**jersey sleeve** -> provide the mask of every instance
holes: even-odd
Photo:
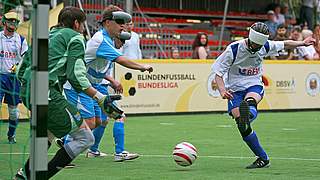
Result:
[[[91,87],[91,83],[89,81],[86,76],[86,68],[84,60],[84,54],[85,52],[83,39],[81,42],[81,39],[77,39],[73,41],[72,41],[69,45],[67,61],[66,70],[67,79],[75,90],[79,92]]]
[[[215,62],[211,67],[211,68],[212,73],[214,73],[222,77],[229,69],[232,64],[233,60],[232,50],[231,49],[229,45],[226,50],[217,58]]]
[[[267,52],[267,56],[278,56],[279,54],[278,52],[284,49],[284,41],[269,41],[270,47],[270,49],[268,53]]]

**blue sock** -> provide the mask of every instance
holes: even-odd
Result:
[[[94,143],[90,148],[91,151],[96,152],[97,152],[99,145],[105,130],[106,126],[101,125],[97,127],[93,130],[93,134],[95,138],[95,142]]]
[[[16,128],[18,124],[18,120],[9,120],[9,126],[7,134],[8,137],[12,137],[15,136]]]
[[[250,122],[254,121],[256,119],[258,112],[256,107],[254,106],[249,106],[250,118]]]
[[[243,139],[247,144],[256,156],[263,158],[264,160],[268,160],[269,158],[265,151],[264,150],[261,146],[259,142],[258,138],[255,132],[253,131],[251,134],[243,138]]]
[[[123,150],[124,152],[124,123],[122,122],[115,122],[113,128],[113,134],[115,145],[115,150],[117,154],[122,152]]]

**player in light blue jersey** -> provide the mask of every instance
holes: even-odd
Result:
[[[106,8],[103,13],[101,23],[102,28],[88,41],[85,55],[85,59],[87,67],[87,76],[93,87],[108,93],[104,85],[100,84],[105,79],[109,81],[111,86],[118,92],[122,93],[122,85],[113,79],[112,75],[113,67],[115,62],[130,69],[153,72],[153,68],[149,65],[142,65],[129,60],[122,55],[115,47],[115,41],[123,37],[127,36],[128,33],[124,32],[126,29],[126,23],[131,22],[131,16],[123,11],[119,8],[111,5]],[[89,150],[86,157],[98,157],[105,156],[105,154],[99,151],[98,147],[106,125],[108,118],[113,118],[115,121],[113,129],[113,133],[115,145],[115,152],[114,161],[118,162],[121,161],[134,159],[140,156],[138,154],[125,151],[124,146],[124,127],[125,115],[123,114],[106,117],[102,114],[101,108],[89,97],[84,94],[75,92],[75,91],[67,86],[64,86],[66,97],[73,103],[77,104],[78,108],[80,111],[81,115],[85,120],[93,131],[95,138],[95,143]]]
[[[284,48],[291,49],[301,46],[308,46],[313,44],[316,41],[311,37],[302,41],[294,41],[290,40],[280,41],[272,41],[268,40],[269,36],[269,30],[267,25],[258,21],[250,27],[248,38],[231,43],[221,55],[220,55],[212,66],[212,72],[215,76],[214,81],[217,83],[219,91],[223,99],[228,99],[228,113],[235,119],[239,131],[243,139],[257,158],[253,163],[246,167],[248,169],[268,167],[270,166],[269,157],[260,144],[257,135],[252,129],[251,124],[258,114],[257,107],[258,103],[262,100],[264,93],[262,78],[262,62],[264,57],[269,56],[277,56],[279,51],[283,50]]]

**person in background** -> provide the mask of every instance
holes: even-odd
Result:
[[[319,54],[317,53],[315,48],[314,45],[309,45],[311,46],[305,46],[307,47],[301,46],[303,47],[297,47],[298,49],[298,53],[299,53],[301,57],[303,57],[304,60],[314,60],[319,59]],[[312,31],[308,29],[305,29],[301,31],[302,36],[303,40],[304,40],[313,36],[313,32]]]
[[[289,39],[287,35],[287,31],[285,26],[283,25],[285,24],[282,24],[278,26],[277,31],[276,37],[273,39],[276,41],[282,41],[287,40]],[[276,56],[272,56],[271,59],[286,60],[289,58],[291,49],[283,49],[277,53],[280,55]]]
[[[193,52],[192,55],[192,59],[207,59],[209,54],[208,53],[207,47],[208,43],[208,36],[207,34],[203,32],[199,32],[195,38],[194,43],[193,41],[192,48]]]
[[[294,26],[292,31],[291,32],[289,39],[296,41],[300,41],[302,40],[302,36],[301,31],[302,31],[300,26]],[[304,59],[299,52],[298,48],[293,48],[295,49],[292,49],[289,55],[288,59],[291,60],[302,60]]]
[[[180,57],[179,48],[175,46],[171,48],[171,58],[174,59],[179,59]]]
[[[317,53],[320,55],[320,25],[318,24],[317,24],[314,29],[313,34],[313,36],[316,40],[316,42],[314,46]]]
[[[274,13],[275,21],[278,25],[286,23],[285,22],[285,18],[283,14],[281,14],[281,6],[278,4],[277,4],[274,9]]]
[[[142,55],[140,47],[140,40],[139,35],[135,32],[133,30],[134,25],[132,21],[128,23],[127,22],[126,27],[127,31],[131,33],[131,38],[128,40],[126,40],[123,46],[120,50],[123,54],[126,57],[130,60],[137,60],[142,59]]]
[[[17,125],[18,125],[19,113],[18,105],[21,101],[19,96],[20,88],[20,84],[16,77],[16,68],[18,64],[22,61],[24,54],[28,51],[28,46],[25,38],[16,32],[16,30],[20,20],[16,12],[11,11],[5,14],[2,18],[2,20],[4,27],[3,31],[0,31],[0,110],[1,108],[3,98],[4,102],[8,104],[9,124],[7,135],[9,144],[13,144],[17,142],[15,137]]]
[[[300,24],[305,24],[306,21],[308,28],[308,29],[313,30],[314,22],[313,23],[314,15],[314,8],[317,7],[318,3],[318,0],[302,0],[302,5],[300,9]]]
[[[273,10],[269,10],[267,13],[267,16],[268,20],[264,22],[267,26],[268,26],[270,35],[270,39],[273,39],[275,37],[278,25],[275,21],[274,11]]]

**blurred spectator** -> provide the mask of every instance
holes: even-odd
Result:
[[[298,53],[300,53],[302,57],[306,60],[310,60],[319,59],[319,55],[316,51],[314,45],[309,45],[311,46],[301,47],[296,48],[298,49]],[[310,30],[303,29],[301,33],[302,35],[303,40],[313,35],[313,32]]]
[[[282,24],[278,26],[276,36],[274,39],[276,41],[282,41],[287,40],[289,39],[287,33],[286,27]],[[275,56],[273,57],[272,55],[271,59],[285,60],[289,59],[290,54],[291,50],[292,49],[284,49],[280,51],[279,52],[279,56]]]
[[[314,29],[313,33],[313,37],[317,40],[316,41],[314,46],[317,53],[320,54],[320,41],[319,43],[320,39],[320,25],[318,24],[317,24]]]
[[[207,59],[209,54],[208,51],[207,47],[208,41],[208,36],[207,34],[203,32],[199,32],[196,37],[193,43],[192,48],[193,52],[192,55],[192,59]]]
[[[128,32],[131,32],[131,37],[130,39],[125,41],[125,43],[121,49],[121,51],[125,57],[126,56],[128,59],[132,60],[135,60],[142,59],[142,55],[140,47],[140,39],[138,34],[133,31],[133,29],[134,25],[132,21],[131,22],[126,24],[126,28]]]
[[[171,58],[174,59],[179,59],[180,58],[179,49],[179,48],[174,46],[174,47],[171,48]]]
[[[299,26],[294,26],[293,30],[291,32],[290,39],[293,40],[298,41],[302,40],[301,27]],[[288,58],[288,59],[293,60],[300,60],[304,59],[299,52],[300,51],[296,48],[292,49]]]
[[[287,3],[284,3],[283,5],[282,12],[285,18],[285,26],[287,27],[287,31],[289,35],[290,33],[293,29],[293,27],[296,23],[296,19],[294,15],[292,14],[292,10],[291,12]]]
[[[287,34],[287,30],[284,24],[280,24],[282,25],[279,25],[277,29],[276,35],[277,36],[273,39],[279,41],[287,40],[288,38]]]
[[[308,29],[313,30],[314,22],[313,24],[314,14],[314,8],[318,6],[318,0],[302,0],[302,5],[300,9],[300,24],[304,24],[306,21],[308,28]]]
[[[318,3],[316,9],[316,20],[317,24],[320,24],[320,0],[318,0]]]
[[[267,16],[268,20],[264,22],[268,27],[269,28],[270,38],[268,39],[273,39],[275,37],[277,29],[278,24],[275,21],[274,11],[270,10],[267,12]]]
[[[277,4],[274,9],[274,17],[275,21],[278,25],[286,23],[285,22],[285,18],[283,14],[281,14],[281,6],[278,4]]]

